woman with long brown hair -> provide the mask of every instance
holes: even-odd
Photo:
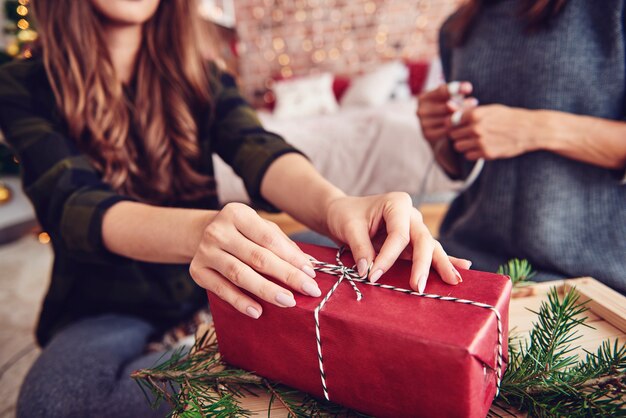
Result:
[[[454,201],[442,225],[440,238],[446,249],[473,260],[477,269],[492,270],[512,257],[527,258],[537,270],[537,280],[584,276],[592,276],[626,294],[626,190],[624,172],[626,165],[626,73],[625,4],[623,0],[590,1],[582,0],[469,0],[445,23],[441,31],[441,53],[446,79],[459,81],[420,96],[419,116],[425,136],[434,145],[440,164],[453,176],[465,179],[477,164],[483,168],[475,182]]]
[[[36,209],[39,222],[51,236],[55,257],[50,287],[43,305],[36,337],[44,349],[24,382],[18,404],[18,416],[162,416],[164,411],[151,412],[138,387],[129,379],[130,370],[153,365],[162,353],[144,354],[149,338],[188,318],[206,303],[205,288],[213,292],[253,320],[264,313],[256,297],[286,309],[295,305],[292,290],[315,297],[320,295],[310,259],[273,224],[264,220],[244,204],[230,204],[219,210],[210,155],[216,151],[244,180],[251,198],[260,206],[280,208],[315,230],[351,247],[360,275],[370,271],[369,280],[377,281],[403,252],[414,260],[409,285],[423,292],[431,263],[446,283],[457,284],[461,277],[452,263],[467,268],[470,262],[448,258],[439,244],[433,240],[407,194],[397,193],[366,197],[349,197],[319,176],[305,157],[277,136],[263,129],[253,111],[239,95],[233,78],[205,60],[197,43],[195,2],[186,0],[35,0],[34,4],[41,37],[41,54],[0,67],[0,127],[22,162],[24,188]],[[280,285],[262,278],[261,273],[276,277]]]

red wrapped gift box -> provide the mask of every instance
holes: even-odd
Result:
[[[404,293],[386,288],[355,282],[363,297],[357,302],[355,290],[344,278],[319,312],[319,327],[325,382],[330,400],[361,412],[379,417],[485,417],[496,393],[499,347],[506,356],[507,350],[508,311],[511,287],[510,280],[505,276],[475,271],[462,271],[463,282],[456,286],[445,285],[434,272],[429,278],[424,294],[441,296],[449,300]],[[244,316],[210,292],[209,297],[220,350],[225,361],[234,366],[252,371],[269,379],[283,383],[323,399],[324,395],[318,357],[314,311],[340,277],[318,271],[316,279],[322,292],[318,299],[294,292],[297,305],[293,308],[280,308],[262,301],[263,315],[257,320]],[[400,259],[378,282],[383,285],[407,289],[411,263]],[[324,262],[336,265],[336,249],[303,244],[299,244],[303,251]],[[340,258],[347,267],[355,263],[348,252]],[[499,336],[497,315],[494,309],[499,313],[501,330]]]

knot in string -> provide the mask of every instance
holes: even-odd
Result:
[[[343,246],[337,251],[335,259],[337,264],[332,264],[319,261],[312,259],[310,260],[314,266],[314,270],[339,277],[339,279],[320,304],[319,309],[325,304],[340,283],[345,279],[350,283],[356,294],[357,301],[362,300],[362,294],[356,285],[354,280],[361,282],[366,280],[370,272],[370,268],[368,268],[367,272],[361,277],[356,269],[356,265],[349,267],[345,266],[341,260],[341,257],[345,250],[345,246]]]

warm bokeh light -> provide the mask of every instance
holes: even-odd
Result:
[[[341,54],[338,48],[331,48],[328,53],[328,57],[333,60],[336,60],[340,58]]]
[[[37,32],[31,29],[25,29],[27,30],[22,30],[18,32],[17,37],[20,42],[31,42],[36,40],[38,36]]]
[[[280,71],[282,77],[287,78],[289,78],[293,76],[293,71],[290,67],[286,66],[284,67],[282,67]]]
[[[284,14],[282,10],[280,9],[274,9],[272,13],[272,20],[275,22],[280,22],[283,20],[284,16]]]
[[[15,42],[10,44],[6,47],[6,51],[9,55],[13,56],[16,56],[19,52],[19,45],[16,43],[18,42]]]
[[[8,202],[11,198],[11,190],[7,187],[3,185],[5,184],[0,183],[0,205],[1,205]]]
[[[306,11],[302,10],[298,10],[295,14],[294,16],[297,22],[303,22],[306,20],[307,16]]]
[[[30,26],[29,22],[25,19],[20,19],[17,23],[18,28],[24,30],[29,28]]]
[[[49,234],[45,232],[41,232],[38,236],[38,241],[42,244],[46,244],[50,243],[51,238],[50,238]]]
[[[284,66],[289,64],[290,63],[290,59],[288,55],[286,54],[281,54],[278,58],[278,60],[279,64]]]
[[[281,38],[274,38],[272,42],[273,47],[276,51],[280,51],[284,49],[285,47],[285,43],[283,39]]]

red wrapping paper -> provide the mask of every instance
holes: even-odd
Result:
[[[357,283],[363,297],[359,302],[350,283],[344,280],[320,312],[320,326],[323,360],[330,400],[375,417],[485,417],[496,393],[497,342],[498,338],[496,317],[492,311],[474,306],[404,294],[395,291]],[[297,305],[293,308],[280,308],[260,300],[264,312],[258,321],[243,315],[210,292],[209,299],[221,354],[227,363],[301,390],[323,399],[315,333],[314,309],[339,278],[318,271],[316,279],[323,294],[317,299],[294,292]],[[511,281],[505,276],[475,271],[461,271],[463,282],[456,286],[447,285],[432,271],[424,293],[456,297],[492,305],[501,313],[503,353],[507,353],[508,308],[511,288]],[[410,262],[399,260],[378,282],[409,289]],[[335,264],[336,249],[303,244],[299,244],[303,251],[324,262]],[[350,268],[355,262],[348,252],[341,259]]]

